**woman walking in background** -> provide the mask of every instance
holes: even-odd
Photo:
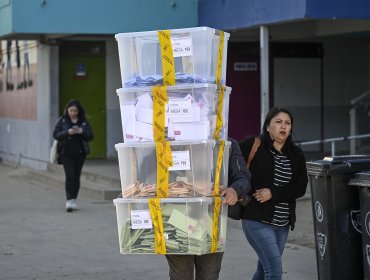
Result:
[[[71,212],[78,209],[77,206],[77,199],[80,187],[80,178],[82,169],[86,156],[89,152],[89,147],[87,142],[93,140],[93,134],[90,125],[85,116],[85,110],[77,100],[72,100],[67,103],[63,116],[58,121],[53,132],[53,136],[58,142],[58,148],[59,154],[58,163],[62,163],[65,172],[66,182],[65,180],[66,202],[66,211]]]
[[[259,136],[261,142],[249,167],[251,174],[252,193],[253,199],[244,209],[242,215],[242,227],[247,240],[258,256],[257,270],[252,279],[257,280],[282,279],[282,255],[288,237],[289,227],[293,230],[296,219],[295,211],[297,198],[301,197],[305,194],[308,180],[307,175],[305,158],[301,149],[292,142],[293,116],[288,110],[281,108],[272,108],[268,113],[265,119],[262,132]],[[242,141],[240,145],[243,156],[247,159],[256,137],[254,137]]]

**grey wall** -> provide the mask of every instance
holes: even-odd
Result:
[[[51,51],[49,46],[39,44],[37,47],[37,56],[38,60],[36,77],[37,83],[37,120],[31,121],[9,118],[0,118],[0,129],[1,133],[0,142],[0,157],[7,161],[22,165],[40,169],[46,169],[49,156],[49,152],[51,140],[51,136],[50,127],[51,123],[50,100],[50,77],[51,73],[50,62]]]
[[[312,140],[321,138],[321,117],[320,113],[321,107],[321,76],[320,72],[321,66],[321,60],[317,58],[274,58],[274,105],[278,107],[284,107],[288,109],[292,112],[294,119],[294,139],[300,141]]]
[[[322,40],[324,52],[323,59],[323,120],[321,124],[321,105],[320,96],[321,92],[320,59],[286,58],[274,58],[274,105],[286,107],[292,111],[295,119],[295,132],[299,141],[320,140],[320,130],[323,129],[323,139],[350,135],[350,121],[349,116],[350,100],[360,95],[369,89],[369,44],[368,40],[351,37],[343,37],[339,38],[327,38]],[[341,152],[347,152],[349,148],[349,142],[345,141],[336,144],[336,151]],[[306,146],[304,150],[318,150],[320,146]],[[324,149],[330,151],[331,146],[327,144]]]
[[[106,65],[107,63],[106,83],[107,87],[106,92],[106,102],[107,106],[106,110],[107,116],[107,158],[117,158],[117,153],[114,147],[114,145],[118,143],[123,142],[123,134],[122,130],[120,110],[118,97],[115,90],[122,86],[121,79],[119,63],[118,50],[117,43],[115,39],[107,41],[106,49],[107,53]]]
[[[364,92],[369,89],[369,43],[363,40],[347,39],[341,39],[328,39],[324,41],[325,56],[324,57],[324,104],[325,108],[324,112],[325,120],[324,124],[325,130],[325,137],[332,137],[340,135],[349,135],[349,117],[348,112],[350,104],[350,100],[360,95]],[[340,119],[336,118],[337,115]]]

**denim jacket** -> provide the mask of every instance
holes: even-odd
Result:
[[[246,163],[243,157],[240,149],[239,144],[236,140],[230,138],[227,140],[231,141],[231,150],[229,158],[228,179],[228,186],[234,189],[237,194],[239,199],[243,199],[247,197],[251,189],[251,176],[249,171],[247,168]]]

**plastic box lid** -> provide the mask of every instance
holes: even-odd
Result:
[[[216,145],[218,140],[213,140],[208,139],[204,140],[187,140],[169,141],[171,146],[180,146],[202,144],[212,144]],[[150,147],[155,146],[155,142],[149,141],[145,142],[131,142],[119,143],[115,144],[115,148],[127,148],[132,147],[139,148]],[[225,141],[225,144],[230,146],[231,142],[229,141]]]
[[[159,30],[154,30],[152,31],[135,32],[127,33],[119,33],[115,35],[116,39],[120,37],[141,37],[152,36],[156,36]],[[196,32],[210,30],[214,30],[216,34],[222,31],[208,27],[203,26],[203,27],[184,28],[180,29],[169,29],[173,34],[182,33]],[[230,37],[230,33],[224,32],[225,39],[227,39]]]
[[[188,197],[184,198],[162,198],[160,199],[161,203],[177,203],[181,204],[188,203],[195,203],[193,202],[202,203],[210,203],[212,202],[214,198],[210,197]],[[120,204],[139,203],[148,203],[148,198],[117,198],[113,200],[114,205]]]
[[[319,160],[306,163],[307,171],[309,175],[322,176],[326,175],[339,174],[355,173],[364,170],[370,170],[370,157],[366,155],[345,155],[343,156],[326,157],[322,160]]]
[[[351,179],[349,183],[349,185],[354,186],[366,187],[370,187],[370,171],[365,171],[367,172],[359,172],[355,174],[354,178]]]
[[[167,91],[177,90],[181,90],[196,89],[208,88],[212,90],[216,90],[219,86],[215,84],[203,83],[193,83],[191,84],[179,84],[171,86],[166,86]],[[126,93],[139,92],[151,92],[152,90],[152,86],[148,87],[126,87],[120,88],[116,90],[117,95]],[[227,86],[221,85],[225,88],[225,92],[229,94],[231,94],[231,92],[232,88]]]

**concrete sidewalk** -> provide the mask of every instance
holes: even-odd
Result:
[[[120,255],[119,250],[115,208],[112,201],[95,200],[91,198],[82,196],[78,199],[80,210],[72,213],[64,212],[65,197],[63,188],[52,187],[42,183],[30,180],[27,174],[27,169],[10,167],[0,164],[0,241],[0,279],[8,280],[33,279],[37,280],[80,279],[95,279],[99,280],[118,279],[124,280],[147,279],[168,279],[168,267],[164,257],[159,255]],[[317,279],[316,259],[313,241],[313,232],[311,202],[307,199],[299,201],[297,206],[298,216],[298,222],[295,231],[291,233],[284,255],[284,280],[308,280]],[[240,223],[229,219],[227,245],[220,278],[230,280],[251,279],[256,263],[256,256],[246,241],[241,229]]]

